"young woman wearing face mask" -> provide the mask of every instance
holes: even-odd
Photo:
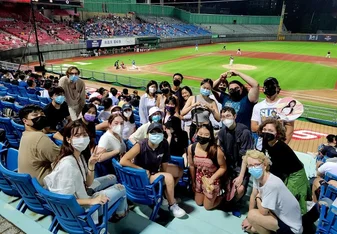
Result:
[[[123,141],[127,141],[132,134],[136,131],[136,128],[134,116],[132,109],[132,106],[129,104],[124,104],[122,108],[122,113],[125,119],[124,124],[123,132],[122,134],[122,138],[125,140]]]
[[[98,146],[98,152],[103,152],[98,159],[98,164],[96,170],[96,176],[103,176],[114,171],[113,166],[111,162],[111,158],[115,157],[119,157],[119,156],[124,154],[126,150],[126,147],[123,140],[122,135],[124,124],[124,117],[120,114],[112,114],[108,120],[109,125],[109,129],[103,134],[99,141]]]
[[[192,123],[192,116],[191,112],[188,112],[182,119],[183,123],[183,127],[184,131],[186,131],[189,137],[190,130],[190,127]],[[187,86],[183,86],[185,87],[181,88],[181,95],[183,100],[184,101],[180,104],[183,108],[185,104],[190,97],[193,96],[192,90]]]
[[[162,94],[158,96],[157,100],[156,105],[157,106],[164,112],[166,108],[166,102],[168,99],[168,98],[172,97],[176,99],[176,103],[177,103],[175,107],[175,112],[178,113],[179,113],[179,111],[178,98],[174,95],[173,95],[170,84],[166,81],[164,81],[160,83],[159,88],[162,93]]]
[[[200,90],[200,94],[196,96],[191,96],[187,101],[182,111],[181,112],[181,116],[186,116],[191,110],[192,116],[192,123],[190,127],[190,138],[193,143],[194,140],[194,136],[198,127],[204,124],[210,124],[209,115],[213,114],[215,120],[219,122],[220,120],[220,116],[217,104],[213,99],[209,98],[213,85],[213,81],[210,79],[204,79],[201,83]]]
[[[213,128],[209,123],[208,125],[204,125],[197,131],[197,142],[188,147],[188,159],[193,189],[195,193],[195,202],[200,206],[204,205],[205,209],[210,210],[218,206],[222,200],[223,196],[220,196],[221,186],[221,180],[227,169],[224,153],[222,151],[216,144],[214,136]]]
[[[175,217],[180,218],[186,214],[184,210],[179,207],[174,197],[174,187],[178,182],[182,175],[182,171],[177,166],[169,164],[170,158],[170,152],[169,145],[166,139],[164,139],[164,131],[162,125],[158,123],[151,123],[148,129],[148,138],[142,140],[136,144],[135,144],[133,148],[126,153],[119,163],[124,166],[140,169],[145,169],[148,175],[151,184],[159,175],[164,175],[165,191],[166,196],[169,205],[169,209]]]
[[[175,97],[171,96],[172,97],[167,98],[165,102],[165,108],[164,115],[165,115],[163,123],[164,124],[172,117],[174,116],[180,118],[180,116],[178,112],[176,112],[178,106],[177,99]]]
[[[90,158],[91,152],[94,149],[95,145],[96,134],[95,123],[97,112],[96,106],[92,104],[87,104],[83,107],[82,112],[82,117],[78,121],[82,122],[85,127],[90,139],[90,143],[88,146],[82,153],[87,161]],[[63,133],[64,129],[61,129],[59,132],[55,133],[53,137],[56,139],[63,141]]]
[[[156,91],[157,93],[158,86],[157,82],[153,80],[151,80],[147,85],[146,92],[145,94],[141,96],[139,106],[140,123],[143,124],[149,123],[148,122],[149,111],[152,107],[156,106],[156,102],[157,96]]]
[[[122,217],[126,215],[127,209],[126,192],[124,186],[120,184],[117,184],[117,177],[111,174],[98,178],[94,179],[94,175],[95,167],[101,155],[96,148],[86,164],[82,153],[89,145],[90,139],[85,127],[81,121],[77,120],[68,124],[64,130],[64,142],[61,148],[60,154],[55,163],[55,166],[52,172],[44,178],[44,182],[48,189],[52,192],[63,194],[75,195],[78,203],[86,208],[93,205],[98,204],[104,205],[106,202],[110,208],[118,199],[122,198],[122,201],[117,209],[116,214],[118,217]],[[96,211],[93,215],[94,222],[98,224],[98,215],[102,215],[103,211],[99,208],[98,214]]]
[[[227,82],[228,86],[228,91],[229,95],[225,95],[215,96],[222,105],[222,107],[228,106],[234,108],[237,114],[236,122],[241,123],[245,125],[250,129],[251,122],[251,118],[253,110],[254,105],[258,102],[259,94],[259,85],[257,81],[251,77],[243,73],[233,70],[228,71],[228,72],[221,74],[219,79],[215,81],[215,88],[219,88],[219,83],[223,83]],[[227,81],[235,76],[238,76],[244,80],[247,84],[251,86],[249,90],[238,80]]]
[[[188,137],[187,132],[183,131],[181,127],[181,119],[175,116],[172,116],[165,124],[167,136],[167,140],[170,146],[170,151],[171,155],[176,156],[183,156],[186,152],[186,150],[188,146],[189,141]]]
[[[262,146],[263,145],[262,151],[266,153],[270,157],[272,164],[270,168],[270,172],[284,181],[284,182],[287,187],[298,200],[300,204],[302,214],[305,214],[307,211],[306,201],[311,199],[311,193],[308,180],[302,162],[298,158],[294,152],[285,142],[285,132],[284,128],[280,122],[272,118],[268,118],[260,125],[259,130],[259,134],[263,140]]]
[[[251,174],[253,182],[253,190],[250,197],[248,217],[242,222],[242,229],[247,232],[252,233],[270,233],[299,234],[303,232],[301,210],[297,201],[292,193],[285,186],[281,179],[269,172],[269,168],[271,163],[268,157],[261,152],[254,150],[249,150],[243,159],[247,165],[250,174]]]

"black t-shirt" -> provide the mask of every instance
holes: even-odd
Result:
[[[337,148],[332,146],[326,145],[326,147],[325,145],[321,151],[322,155],[326,156],[330,158],[337,157]]]
[[[267,150],[269,156],[270,156],[272,164],[270,168],[270,172],[281,179],[284,180],[291,174],[300,170],[304,168],[302,163],[298,158],[295,153],[286,143],[282,141],[278,141],[275,145],[271,147],[268,145],[264,145],[263,147],[263,151]]]
[[[57,130],[56,127],[59,124],[66,118],[69,116],[70,116],[67,103],[64,102],[60,107],[60,109],[56,109],[53,105],[54,104],[50,103],[44,108],[44,112],[48,120],[48,126],[53,130]]]
[[[140,153],[136,156],[134,160],[135,164],[141,167],[146,170],[149,170],[151,174],[154,174],[158,172],[162,163],[164,163],[169,162],[171,158],[170,153],[169,145],[166,139],[163,140],[155,150],[153,150],[149,147],[147,138],[146,138],[137,143],[140,145]]]
[[[184,106],[185,100],[183,98],[181,93],[182,89],[180,88],[176,91],[172,91],[174,95],[178,98],[179,104],[179,109],[182,110]]]
[[[187,132],[185,131],[181,131],[181,132],[177,134],[173,133],[172,136],[170,144],[170,151],[171,155],[176,156],[182,156],[185,152],[185,150],[188,146],[188,141],[189,141]]]

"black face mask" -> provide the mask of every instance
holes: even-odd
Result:
[[[267,132],[262,132],[261,137],[263,138],[263,142],[267,142],[271,141],[275,139],[275,135]]]
[[[41,116],[37,117],[33,119],[31,119],[33,123],[33,126],[32,127],[37,130],[41,130],[47,126],[47,117],[45,116]]]
[[[205,137],[197,136],[196,141],[200,143],[202,145],[209,143],[210,139],[210,138]]]
[[[234,101],[239,101],[241,98],[240,90],[238,89],[239,90],[231,89],[229,90],[230,98]]]
[[[276,88],[275,86],[270,86],[268,87],[264,87],[264,93],[265,95],[270,97],[276,94],[277,93]]]
[[[167,106],[165,107],[167,112],[169,112],[172,116],[175,112],[175,107]]]
[[[169,88],[164,88],[160,90],[162,91],[161,92],[164,94],[168,94],[169,92]]]
[[[219,87],[218,90],[219,88],[220,92],[225,93],[226,92],[226,88],[224,87]]]
[[[174,86],[180,86],[181,82],[180,80],[174,80],[173,82]]]

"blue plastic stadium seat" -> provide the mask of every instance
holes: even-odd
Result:
[[[33,99],[34,100],[39,101],[38,96],[39,95],[33,94],[28,94],[30,93],[27,94],[29,99]]]
[[[11,123],[13,127],[14,128],[17,135],[19,139],[20,140],[22,136],[23,131],[25,131],[24,125],[19,124],[17,123],[12,119],[11,118]]]
[[[112,159],[113,165],[115,169],[118,180],[126,187],[127,198],[133,202],[146,205],[154,205],[153,211],[150,216],[150,220],[154,221],[160,207],[162,203],[163,187],[164,175],[159,175],[151,185],[145,169],[136,169],[127,167],[123,167],[114,159]]]
[[[12,125],[11,120],[11,118],[7,117],[0,117],[0,128],[4,129],[6,132],[6,138],[11,147],[18,148],[19,146],[19,140],[18,136],[15,131],[15,130]]]
[[[25,106],[30,104],[29,99],[30,98],[26,97],[18,96],[18,101],[21,106]]]
[[[326,193],[324,194],[328,197],[324,197],[319,200],[319,204],[321,205],[320,215],[317,227],[317,229],[316,233],[321,234],[330,234],[337,233],[337,207],[333,205],[333,200],[334,202],[335,198],[332,199],[328,196],[334,195],[332,196],[336,197],[337,189],[331,185],[329,185],[326,189]]]
[[[26,88],[24,87],[18,86],[19,96],[26,98],[28,98],[28,94]]]
[[[30,98],[29,99],[30,104],[41,106],[41,102],[39,100],[35,100]]]
[[[91,216],[91,215],[101,207],[99,204],[91,206],[89,210],[85,211],[85,209],[78,204],[74,195],[63,195],[50,192],[43,188],[38,182],[35,177],[32,180],[33,185],[39,194],[46,202],[54,214],[59,224],[58,224],[52,232],[56,234],[59,229],[59,225],[68,233],[87,233],[102,234],[107,233],[107,229],[108,219],[114,214],[123,198],[120,198],[108,211],[108,205],[107,203],[103,205],[103,213],[102,220],[99,224],[95,224]]]
[[[183,187],[188,187],[190,183],[190,176],[188,168],[185,168],[184,159],[183,157],[179,156],[171,156],[171,159],[169,163],[176,165],[183,169],[183,173],[184,172],[182,177],[179,181],[178,184]]]
[[[49,104],[51,101],[51,99],[50,98],[38,96],[39,101],[45,104]]]
[[[105,132],[100,130],[96,130],[96,137],[95,142],[96,140],[96,145],[98,145],[98,143],[101,137]]]

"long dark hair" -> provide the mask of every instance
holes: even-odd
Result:
[[[293,100],[289,102],[288,105],[282,108],[281,112],[286,108],[291,108],[291,111],[288,113],[291,114],[294,110],[294,108],[295,107],[297,103],[296,100]],[[292,103],[296,103],[295,104],[294,107],[293,106],[292,108],[290,104]]]
[[[228,86],[228,90],[229,90],[229,86],[234,83],[235,84],[236,84],[242,88],[241,98],[246,97],[244,96],[248,95],[248,90],[241,82],[237,80],[232,80],[234,81],[229,82]]]
[[[211,124],[204,124],[199,127],[198,131],[202,128],[206,128],[210,133],[210,140],[208,145],[206,149],[207,155],[207,157],[211,159],[212,160],[214,164],[218,165],[217,160],[217,151],[218,147],[215,139],[213,127]]]
[[[68,123],[64,128],[63,133],[63,143],[60,150],[60,153],[55,162],[55,165],[64,157],[75,154],[74,153],[74,149],[70,143],[66,140],[71,138],[71,136],[72,136],[79,132],[79,130],[83,128],[84,132],[88,132],[86,127],[83,123],[82,121],[78,120]]]
[[[124,115],[123,113],[122,118],[126,121],[128,121],[132,124],[136,122],[135,121],[134,113],[131,108],[131,113],[132,113],[129,119],[129,120],[124,116]],[[123,110],[122,110],[122,113],[126,112]]]
[[[146,91],[145,91],[148,95],[149,93],[149,87],[153,85],[155,85],[157,90],[158,90],[158,83],[156,81],[152,80],[150,80],[147,85],[146,87]],[[155,95],[155,94],[156,93],[152,94]]]
[[[165,101],[165,110],[164,111],[166,116],[167,111],[166,110],[166,105],[170,103],[170,102],[174,104],[176,109],[177,105],[178,107],[178,102],[176,98],[173,96],[168,97]]]

